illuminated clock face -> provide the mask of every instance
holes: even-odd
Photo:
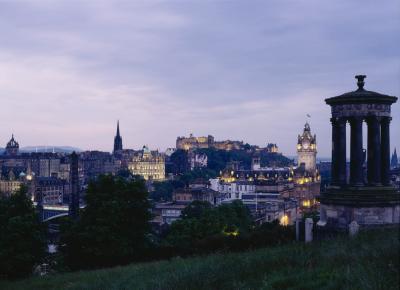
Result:
[[[309,147],[309,143],[308,142],[304,142],[303,144],[303,148],[306,149],[310,148]]]

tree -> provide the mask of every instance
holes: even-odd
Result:
[[[171,169],[173,174],[177,175],[178,174],[187,173],[185,172],[189,171],[188,152],[184,150],[180,149],[177,149],[170,157],[170,161],[172,165]]]
[[[182,219],[174,222],[171,226],[170,231],[167,236],[167,241],[171,244],[179,248],[187,249],[191,248],[193,251],[193,247],[198,242],[216,235],[235,236],[246,233],[251,229],[252,221],[248,209],[243,205],[241,201],[236,201],[231,204],[224,205],[214,208],[207,202],[197,201],[193,201],[182,213]]]
[[[31,200],[27,196],[27,189],[23,187],[10,197],[0,199],[0,277],[13,278],[19,278],[29,275],[32,271],[35,264],[39,263],[46,253],[46,229],[40,222]]]
[[[224,220],[225,228],[225,233],[245,233],[250,230],[253,223],[250,213],[247,207],[239,200],[235,200],[230,204],[226,204],[222,205],[217,208],[220,217]]]
[[[143,180],[128,180],[110,175],[106,175],[89,184],[86,195],[86,208],[81,212],[80,219],[76,222],[63,227],[60,248],[64,254],[67,265],[73,269],[86,268],[94,268],[128,263],[143,256],[144,251],[149,247],[148,235],[150,231],[150,226],[149,222],[151,215],[149,211],[150,205],[147,192]]]
[[[154,190],[150,193],[150,198],[154,200],[155,201],[167,201],[172,200],[172,195],[174,190],[178,188],[184,188],[185,184],[179,180],[167,180],[165,181],[155,181],[153,182],[153,186]]]
[[[209,202],[205,201],[193,201],[183,210],[181,215],[183,219],[187,219],[196,218],[198,219],[205,216],[206,215],[206,211],[208,211],[211,209],[211,205]]]

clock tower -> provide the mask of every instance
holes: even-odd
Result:
[[[298,136],[297,152],[298,156],[298,166],[304,165],[306,171],[310,173],[315,173],[316,169],[316,158],[317,152],[316,135],[312,135],[310,127],[308,123],[305,123],[303,134]]]

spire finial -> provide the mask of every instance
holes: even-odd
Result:
[[[364,84],[365,84],[364,80],[366,77],[366,75],[357,75],[354,77],[358,80],[357,82],[358,88],[359,90],[363,90],[364,88]]]
[[[119,120],[117,120],[117,136],[120,136],[119,124]]]

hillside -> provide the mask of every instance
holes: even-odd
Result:
[[[35,152],[41,152],[39,153],[48,152],[63,153],[71,153],[74,151],[78,152],[83,151],[80,149],[75,147],[67,146],[28,146],[20,148],[20,152],[26,153]]]
[[[165,261],[125,266],[102,270],[54,275],[42,278],[38,277],[16,282],[0,282],[0,289],[14,290],[19,289],[208,289],[324,289],[398,289],[399,277],[399,232],[395,230],[383,230],[361,234],[356,238],[352,239],[344,238],[314,243],[309,245],[295,244],[243,253],[221,254],[185,259],[177,258],[170,261]]]

